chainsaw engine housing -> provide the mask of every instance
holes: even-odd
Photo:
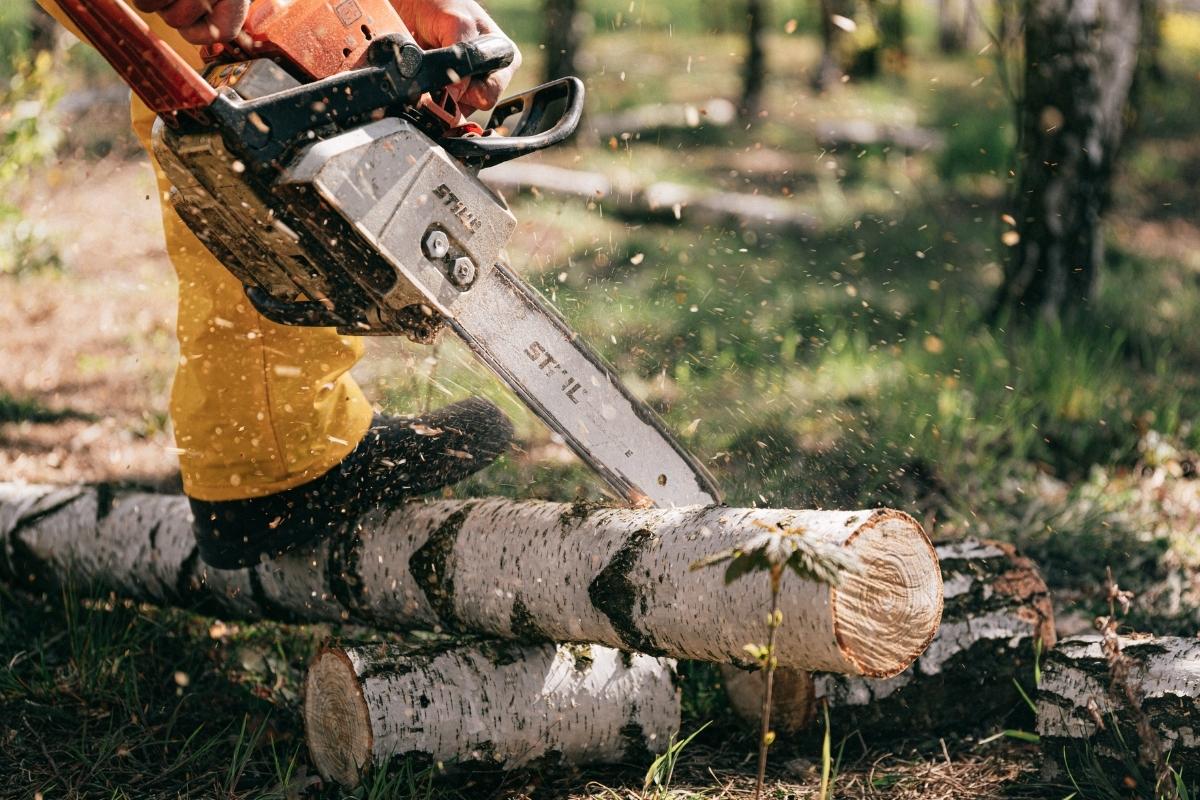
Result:
[[[228,150],[221,135],[214,130],[177,131],[158,121],[153,132],[154,153],[174,187],[172,205],[198,237],[246,286],[260,288],[268,309],[322,307],[344,332],[359,334],[407,334],[424,341],[442,316],[452,316],[457,298],[498,261],[516,223],[504,202],[409,120],[387,117],[314,141],[281,164],[273,180],[263,181]],[[244,69],[233,89],[252,89],[258,69]],[[439,247],[432,250],[422,244],[436,232]]]

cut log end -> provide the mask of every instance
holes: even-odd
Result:
[[[942,612],[942,583],[935,550],[917,522],[907,514],[894,511],[878,511],[846,543],[860,559],[861,569],[843,580],[830,594],[835,634],[840,650],[862,675],[872,677],[889,677],[902,671],[925,650],[938,628]]]
[[[828,704],[833,730],[861,730],[874,740],[909,737],[914,729],[941,734],[994,731],[997,725],[1019,728],[1028,709],[1017,687],[1034,675],[1037,639],[1048,649],[1054,642],[1053,613],[1047,588],[1034,563],[1004,543],[966,540],[940,543],[936,549],[944,587],[945,605],[938,633],[916,663],[898,675],[884,679],[779,668],[776,672],[772,708],[772,728],[783,735],[811,733],[822,700]],[[732,709],[749,724],[759,726],[764,685],[763,672],[720,666]]]
[[[354,785],[370,761],[373,743],[368,709],[354,666],[344,650],[328,648],[318,655],[308,672],[303,710],[310,754],[320,774],[329,776],[343,785]]]

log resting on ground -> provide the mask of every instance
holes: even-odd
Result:
[[[754,230],[807,235],[819,229],[819,219],[814,212],[791,199],[758,194],[718,191],[665,181],[641,184],[631,180],[613,181],[604,174],[565,168],[543,163],[516,164],[510,161],[480,171],[480,178],[486,185],[503,192],[528,191],[603,205],[606,211],[626,218],[698,225],[723,225]]]
[[[490,769],[629,761],[644,763],[646,754],[662,752],[680,724],[680,708],[672,661],[595,646],[484,642],[416,651],[404,645],[380,643],[329,647],[318,653],[307,674],[304,706],[305,738],[321,776],[354,786],[363,770],[381,764],[393,755],[414,756],[428,762],[472,763]]]
[[[610,137],[630,138],[637,139],[642,133],[673,129],[724,127],[736,121],[737,110],[735,104],[724,98],[714,98],[698,104],[656,104],[637,107],[607,115],[593,115],[585,125],[593,137],[607,142]]]
[[[1040,639],[1044,647],[1054,646],[1053,612],[1047,588],[1034,563],[1004,543],[967,540],[936,546],[944,584],[945,606],[940,630],[916,663],[897,676],[881,679],[783,669],[776,674],[771,725],[780,733],[797,733],[813,726],[821,700],[829,703],[832,729],[845,733],[857,729],[875,738],[903,736],[919,731],[922,736],[993,728],[1014,712],[1027,713],[1027,708],[1013,682],[1018,681],[1032,694],[1034,678],[1034,641]],[[761,714],[763,674],[725,665],[722,669],[732,708],[745,720],[757,724]]]
[[[1042,661],[1043,679],[1037,695],[1037,730],[1047,755],[1057,763],[1066,765],[1077,778],[1084,774],[1094,779],[1093,768],[1097,765],[1120,788],[1129,775],[1128,764],[1137,764],[1140,741],[1133,709],[1122,691],[1112,692],[1112,679],[1099,634],[1066,638]],[[1160,743],[1168,764],[1192,786],[1200,775],[1200,641],[1194,638],[1158,637],[1121,637],[1121,650],[1132,662],[1128,680]],[[1153,769],[1142,768],[1142,779],[1153,782]]]
[[[421,628],[522,640],[595,643],[656,655],[722,662],[748,662],[745,644],[765,638],[765,609],[769,608],[769,581],[750,578],[726,586],[721,567],[689,570],[695,561],[741,544],[766,527],[802,528],[807,536],[846,549],[864,568],[835,587],[797,579],[785,580],[780,604],[787,623],[778,631],[777,656],[782,666],[876,676],[896,675],[912,662],[932,639],[941,615],[942,585],[935,552],[918,523],[899,511],[798,511],[723,508],[627,509],[494,499],[416,503],[371,512],[320,546],[235,572],[207,569],[198,559],[184,497],[114,492],[108,487],[55,487],[0,484],[0,575],[19,585],[72,581],[79,586],[99,585],[148,602],[205,605],[211,614],[299,621],[353,621],[385,629]]]

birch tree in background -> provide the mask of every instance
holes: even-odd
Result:
[[[1096,294],[1104,256],[1102,216],[1110,205],[1114,172],[1126,128],[1130,93],[1137,69],[1142,10],[1139,0],[1024,0],[1025,40],[1023,95],[1018,104],[1018,185],[1014,203],[1016,229],[1007,263],[997,309],[1011,308],[1020,316],[1055,320],[1068,318],[1084,310]]]
[[[543,7],[545,58],[543,69],[543,80],[548,81],[567,76],[579,75],[579,54],[585,33],[586,20],[581,12],[579,0],[544,0]]]
[[[746,20],[747,50],[743,66],[742,89],[739,105],[740,116],[745,120],[756,118],[763,109],[762,96],[766,79],[766,47],[765,43],[768,13],[767,0],[746,0]]]
[[[833,0],[820,0],[821,36],[821,61],[812,77],[812,87],[818,91],[828,91],[830,87],[841,83],[842,70],[841,61],[838,57],[838,26],[834,21],[834,14],[838,13],[838,4]]]
[[[903,0],[870,0],[869,5],[874,24],[878,31],[878,53],[876,59],[876,74],[882,72],[899,73],[905,70],[907,59],[907,24]]]
[[[938,0],[938,44],[940,51],[946,54],[956,54],[962,52],[969,42],[974,13],[971,7],[971,0]]]

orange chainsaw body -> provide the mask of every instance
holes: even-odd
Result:
[[[268,57],[299,70],[310,80],[319,80],[361,65],[370,44],[379,34],[410,33],[389,0],[254,0],[235,45],[218,45],[204,49],[201,54],[208,62]]]

